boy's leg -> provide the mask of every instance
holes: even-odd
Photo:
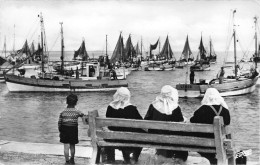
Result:
[[[69,154],[70,144],[66,143],[64,143],[64,152],[65,160],[68,161],[69,161]]]
[[[70,144],[70,152],[71,154],[70,163],[75,164],[74,160],[75,152],[75,144]]]

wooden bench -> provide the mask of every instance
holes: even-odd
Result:
[[[216,157],[218,161],[218,165],[235,165],[234,151],[232,142],[231,138],[227,138],[228,133],[228,129],[224,126],[222,117],[214,117],[214,124],[198,124],[190,123],[168,122],[156,121],[123,119],[99,117],[98,110],[88,112],[89,134],[91,138],[91,142],[93,149],[91,164],[96,164],[100,163],[101,155],[101,148],[107,146],[142,147],[147,148],[166,149],[171,150],[190,151],[195,152],[216,153]],[[146,133],[125,132],[115,131],[111,131],[105,128],[109,126],[115,126],[137,128],[141,128],[145,130],[150,129],[169,130],[167,131],[194,133],[192,132],[207,133],[213,133],[215,138],[204,138],[198,137],[191,135],[187,136],[175,135],[166,135]],[[139,142],[129,142],[125,143],[115,142],[110,142],[103,140],[105,139],[137,141]]]

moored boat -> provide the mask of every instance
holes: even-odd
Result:
[[[202,37],[201,35],[200,45],[199,46],[199,51],[197,55],[197,59],[195,60],[195,64],[190,67],[193,71],[203,71],[210,70],[210,63],[208,58],[207,57],[207,53],[205,48],[203,44]]]
[[[32,75],[29,78],[22,74],[16,75],[9,74],[5,74],[5,79],[7,87],[10,92],[67,92],[71,91],[75,92],[98,91],[106,91],[115,90],[118,88],[123,86],[127,88],[128,84],[126,80],[112,80],[109,71],[101,71],[99,63],[83,63],[82,67],[77,69],[68,74],[64,72],[64,65],[63,56],[64,52],[63,37],[63,33],[62,22],[61,24],[61,41],[62,45],[61,54],[61,70],[59,73],[50,71],[46,71],[44,65],[44,60],[42,63],[41,71],[38,71],[38,74]],[[41,14],[40,19],[42,30],[44,30],[43,19]],[[43,40],[42,47],[47,46],[43,36],[42,37],[42,42]],[[47,52],[43,50],[42,57],[44,57]],[[40,33],[45,35],[45,32]]]
[[[214,81],[214,80],[210,82],[201,81],[200,83],[190,84],[177,84],[176,87],[179,93],[179,97],[185,97],[191,98],[198,97],[203,97],[205,93],[208,88],[215,88],[220,92],[221,96],[230,96],[247,94],[252,92],[255,90],[255,86],[258,79],[257,75],[256,77],[252,78],[242,78],[242,77],[238,79],[225,79],[223,83],[221,84],[217,83],[213,84],[210,83]]]
[[[99,91],[108,91],[115,90],[118,88],[123,86],[127,88],[128,84],[126,80],[111,80],[110,75],[111,74],[107,74],[107,76],[102,77],[98,77],[91,79],[91,77],[79,77],[78,79],[73,77],[68,77],[63,79],[59,79],[59,76],[54,75],[46,73],[44,76],[46,78],[38,78],[26,77],[15,75],[11,75],[7,74],[5,75],[5,79],[7,87],[10,92],[67,92],[71,91],[76,92]]]
[[[207,57],[209,62],[214,64],[215,62],[216,64],[217,55],[214,50],[211,38],[210,37],[210,41],[209,45],[210,49],[209,52],[209,56]]]
[[[182,68],[187,65],[191,65],[194,64],[194,58],[191,50],[189,44],[188,35],[187,35],[184,47],[182,53],[178,62],[177,61],[178,65],[177,64],[176,68]]]

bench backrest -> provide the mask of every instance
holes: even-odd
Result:
[[[217,154],[217,159],[225,161],[227,159],[226,155],[227,155],[226,151],[232,148],[232,144],[230,139],[226,139],[227,130],[224,126],[222,117],[218,116],[214,118],[214,124],[196,124],[192,123],[170,122],[157,121],[141,120],[125,119],[111,118],[99,117],[98,111],[90,111],[89,114],[89,129],[93,147],[96,145],[99,147],[106,146],[113,146],[144,147],[151,148],[175,150],[190,151],[198,152],[215,153]],[[107,129],[108,126],[132,128],[141,128],[145,130],[152,129],[164,130],[169,131],[179,132],[179,134],[173,135],[158,134],[130,132],[114,131]],[[198,137],[195,133],[209,133],[214,134],[214,138],[206,138]],[[119,141],[118,142],[114,142],[103,140],[108,139]],[[188,134],[188,136],[184,134]]]

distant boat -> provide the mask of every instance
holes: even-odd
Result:
[[[89,57],[88,53],[87,53],[85,44],[85,40],[83,39],[81,44],[78,50],[76,51],[74,51],[74,55],[73,60],[84,61],[88,61]]]
[[[251,58],[250,60],[251,62],[256,62],[259,63],[260,62],[260,43],[258,47],[258,51],[255,52]],[[256,50],[257,50],[257,49]]]
[[[163,62],[162,70],[173,70],[175,69],[176,59],[172,50],[169,40],[168,35],[167,36],[162,49],[159,55],[160,56],[159,59],[161,59]]]
[[[205,71],[210,69],[210,67],[209,69],[210,65],[209,61],[207,57],[207,53],[205,48],[203,44],[202,37],[201,35],[200,45],[199,46],[199,51],[197,55],[197,57],[195,61],[195,62],[196,63],[189,68],[195,71]]]
[[[114,50],[110,59],[110,61],[112,64],[116,64],[114,63],[121,61],[119,62],[124,62],[126,60],[124,47],[123,38],[121,35],[121,33],[120,33],[116,46]]]
[[[130,34],[126,42],[125,47],[125,60],[123,62],[133,63],[133,61],[137,56],[137,54],[134,47],[133,46],[131,38],[131,36]]]
[[[148,66],[145,70],[148,71],[160,71],[169,70],[173,70],[175,69],[176,59],[173,52],[170,44],[168,34],[167,36],[162,49],[158,56],[157,55],[158,60],[154,60],[150,61],[149,65]]]
[[[188,35],[187,35],[184,47],[182,53],[178,62],[177,61],[178,66],[177,64],[176,68],[183,68],[183,66],[188,65],[190,65],[194,63],[194,58],[191,50],[189,44]]]
[[[76,71],[78,69],[76,68],[81,69],[85,63],[87,63],[89,58],[88,53],[87,54],[84,38],[78,50],[76,51],[74,51],[74,55],[72,60],[70,61],[65,61],[63,55],[61,55],[60,59],[61,59],[60,61],[56,61],[52,62],[53,66],[53,69],[60,73],[62,71],[68,72],[72,70],[72,71]]]
[[[209,62],[212,63],[216,63],[217,56],[214,50],[211,38],[210,39],[209,48],[210,46],[209,56],[207,57]]]
[[[4,59],[4,58],[0,56],[0,82],[3,82],[4,80],[4,74],[5,68],[2,66],[5,62],[6,64],[6,59]]]
[[[223,83],[219,83],[217,79],[213,79],[207,82],[206,80],[202,80],[201,79],[199,83],[191,84],[186,82],[184,83],[178,84],[176,85],[176,89],[178,90],[180,98],[181,97],[188,97],[186,98],[193,97],[203,97],[205,93],[208,88],[215,88],[219,91],[222,96],[226,96],[241,95],[253,92],[255,90],[255,86],[258,79],[258,74],[255,69],[255,71],[250,74],[252,75],[244,76],[239,76],[237,73],[237,69],[235,69],[235,74],[234,76],[228,76],[224,79]],[[235,27],[233,22],[233,32],[232,36],[234,40],[234,58],[236,59],[236,32]],[[235,68],[237,67],[236,60],[233,60],[235,61],[234,66]],[[233,12],[233,18],[236,11],[235,9]]]
[[[44,65],[44,60],[42,63],[41,71],[36,75],[30,77],[26,77],[22,75],[15,75],[5,74],[5,79],[7,87],[10,92],[70,92],[76,92],[99,91],[106,91],[115,90],[122,86],[127,88],[128,84],[126,80],[111,80],[110,72],[101,71],[99,63],[86,63],[84,67],[75,71],[77,72],[68,74],[63,72],[64,66],[63,56],[64,52],[63,37],[63,33],[62,22],[61,25],[61,61],[62,59],[61,71],[59,74],[50,71],[46,71]],[[45,40],[41,40],[43,41],[42,46],[43,50],[42,57],[44,57],[46,53],[47,49],[45,48],[46,44]],[[41,29],[43,30],[41,34],[45,34],[44,30],[43,19],[42,15],[40,15]],[[46,37],[41,36],[42,39]]]

